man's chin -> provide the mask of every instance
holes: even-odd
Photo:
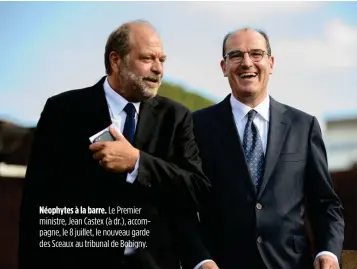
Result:
[[[149,99],[150,99],[156,96],[158,91],[158,87],[154,88],[147,88],[144,90],[142,95],[144,100]]]
[[[259,92],[259,90],[254,87],[246,87],[244,88],[239,90],[240,95],[247,96],[247,97],[250,96],[254,96],[258,94]]]

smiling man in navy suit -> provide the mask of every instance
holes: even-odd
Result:
[[[344,237],[344,222],[341,203],[334,190],[328,169],[326,153],[318,121],[315,117],[289,106],[279,103],[268,94],[268,80],[273,71],[274,63],[268,36],[263,32],[250,29],[241,29],[226,35],[224,40],[221,66],[224,76],[228,78],[231,92],[222,102],[194,113],[194,129],[202,160],[204,172],[212,183],[212,190],[210,202],[206,210],[200,213],[204,241],[211,260],[201,264],[200,268],[241,269],[330,269],[337,269],[339,265],[338,259],[341,254]],[[309,213],[316,252],[312,257],[304,220],[305,213]]]

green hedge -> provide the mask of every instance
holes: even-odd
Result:
[[[213,104],[214,104],[214,102],[203,97],[195,93],[190,92],[186,90],[182,87],[178,85],[174,85],[166,82],[163,82],[158,92],[158,94],[162,96],[167,97],[181,103],[187,107],[192,111],[195,111],[199,109],[207,107]]]

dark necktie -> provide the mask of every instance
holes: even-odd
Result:
[[[135,130],[135,115],[136,111],[134,106],[132,103],[129,103],[125,106],[124,110],[127,114],[127,115],[124,126],[123,134],[126,139],[132,144],[134,136]]]
[[[264,153],[262,144],[257,127],[254,125],[253,120],[257,113],[254,109],[248,112],[248,120],[245,127],[243,141],[243,148],[248,166],[253,182],[258,189],[260,182],[263,170],[264,160]]]

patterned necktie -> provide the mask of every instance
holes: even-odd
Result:
[[[135,130],[135,115],[136,111],[134,106],[132,103],[128,103],[125,107],[124,110],[127,114],[123,132],[124,137],[132,144],[134,136]]]
[[[264,153],[262,143],[259,134],[258,130],[253,121],[257,113],[255,110],[250,110],[248,114],[248,120],[245,127],[243,141],[243,148],[251,176],[254,183],[257,188],[259,186],[263,170],[264,160]]]

